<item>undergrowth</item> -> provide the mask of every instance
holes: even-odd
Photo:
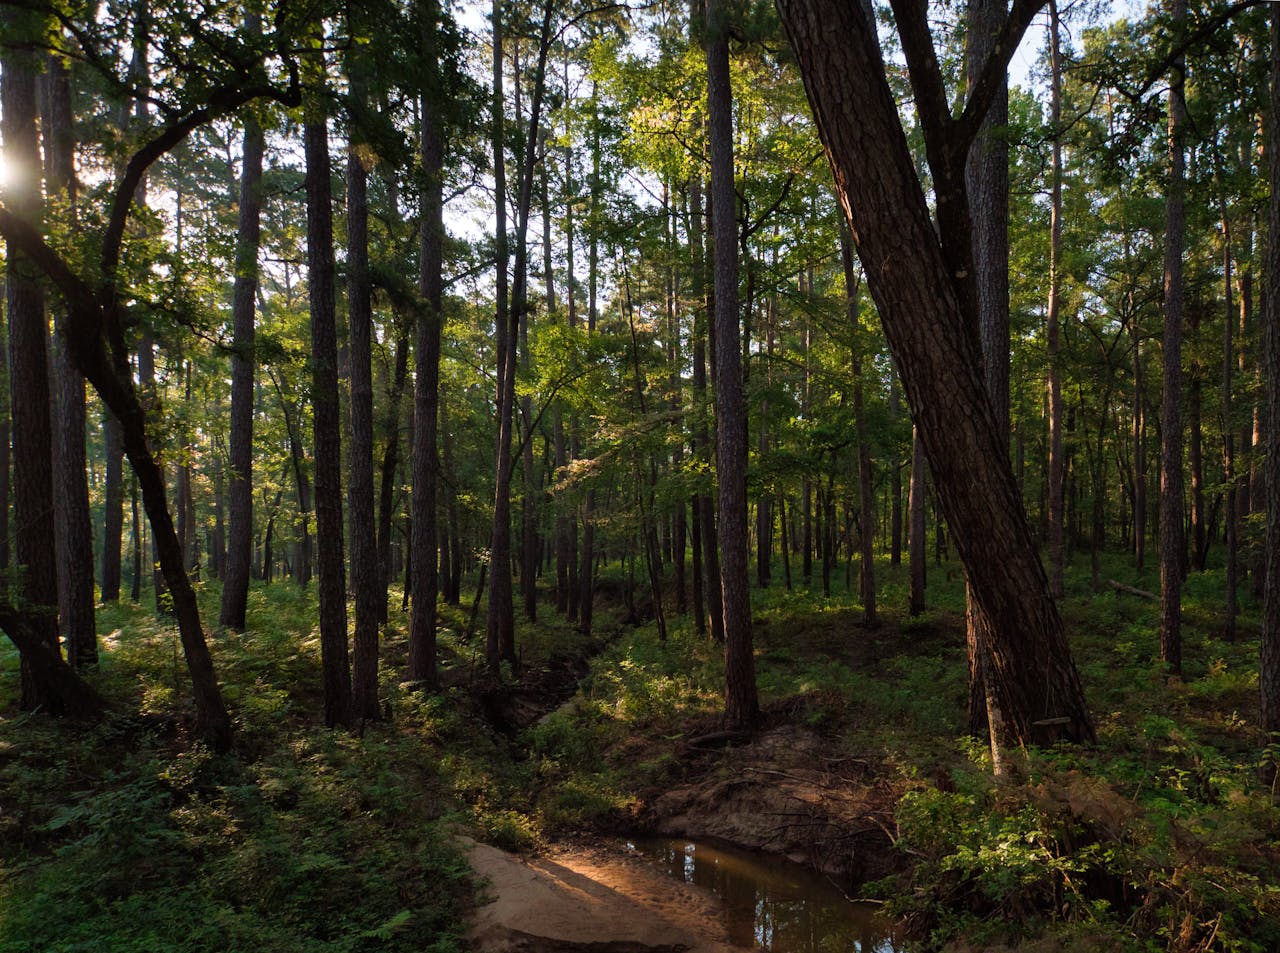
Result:
[[[173,627],[134,607],[100,610],[104,660],[93,679],[118,714],[87,730],[15,713],[16,656],[0,648],[0,779],[0,953],[54,950],[452,951],[462,948],[463,915],[473,891],[452,833],[460,828],[508,850],[526,850],[554,837],[619,827],[644,796],[686,780],[691,769],[731,778],[733,752],[690,769],[681,745],[720,726],[722,653],[686,619],[671,617],[669,639],[659,643],[653,626],[600,623],[608,638],[593,643],[555,618],[519,629],[523,672],[534,682],[556,659],[594,657],[573,698],[522,731],[499,730],[486,710],[481,636],[465,639],[467,608],[442,606],[441,654],[445,688],[429,694],[400,683],[406,649],[403,617],[393,610],[384,645],[382,696],[393,718],[352,734],[319,730],[320,688],[314,603],[291,585],[253,590],[248,631],[211,640],[237,729],[237,753],[216,758],[188,738],[189,692]],[[906,571],[880,563],[880,623],[866,627],[856,595],[837,582],[831,595],[777,585],[752,592],[757,674],[765,727],[800,724],[820,737],[834,760],[864,764],[882,793],[899,874],[860,887],[911,928],[920,949],[1176,953],[1269,953],[1280,948],[1280,812],[1269,782],[1280,751],[1257,730],[1256,605],[1244,597],[1239,640],[1227,643],[1216,628],[1221,573],[1193,577],[1186,588],[1185,676],[1169,682],[1158,660],[1156,603],[1092,586],[1088,571],[1071,572],[1062,612],[1099,734],[1097,746],[1021,752],[1019,780],[995,784],[985,745],[966,738],[962,576],[954,566],[930,567],[929,610],[906,617]],[[1117,557],[1104,563],[1104,575],[1146,590],[1156,585]]]

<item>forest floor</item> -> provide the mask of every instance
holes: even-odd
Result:
[[[488,914],[457,831],[577,890],[593,879],[635,907],[632,925],[650,921],[655,901],[678,931],[706,918],[708,897],[672,881],[661,886],[616,849],[619,835],[653,834],[719,840],[784,856],[825,872],[850,895],[877,897],[924,949],[1274,951],[1280,944],[1280,810],[1266,778],[1280,753],[1257,729],[1256,607],[1246,600],[1240,639],[1226,643],[1214,629],[1222,574],[1193,575],[1187,586],[1186,677],[1169,683],[1156,660],[1156,605],[1109,589],[1094,593],[1087,574],[1069,577],[1064,614],[1100,735],[1097,746],[1026,752],[1019,784],[993,784],[985,747],[963,736],[965,677],[961,582],[955,566],[931,567],[929,612],[907,619],[904,572],[881,565],[881,622],[865,627],[855,597],[770,588],[752,593],[762,728],[748,743],[719,735],[722,665],[718,650],[681,619],[661,644],[651,624],[627,625],[605,598],[590,640],[543,607],[546,619],[520,627],[521,672],[500,684],[483,675],[481,638],[464,641],[465,610],[442,608],[443,691],[429,696],[402,682],[406,620],[393,609],[385,643],[382,691],[391,719],[348,734],[319,727],[318,640],[312,599],[285,585],[253,590],[248,632],[213,639],[216,662],[237,721],[237,750],[215,758],[185,734],[191,711],[174,631],[142,608],[101,609],[104,658],[95,680],[119,712],[94,727],[66,725],[15,711],[16,656],[0,648],[0,798],[0,953],[35,950],[453,951],[475,947]],[[1104,575],[1145,590],[1155,585],[1117,558]],[[661,949],[667,941],[657,934],[619,947]],[[700,935],[707,950],[724,941],[714,928]],[[205,611],[216,605],[217,585],[204,584]]]

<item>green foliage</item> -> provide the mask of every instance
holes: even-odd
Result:
[[[218,658],[241,726],[242,749],[236,756],[216,757],[171,729],[185,691],[160,691],[173,672],[168,630],[140,612],[118,607],[102,613],[112,630],[99,679],[123,710],[134,692],[146,706],[140,719],[113,718],[80,732],[38,716],[0,719],[0,870],[0,951],[300,951],[347,953],[427,949],[440,953],[459,950],[462,907],[470,891],[466,866],[441,815],[445,802],[428,736],[376,725],[362,739],[316,729],[296,720],[295,697],[318,678],[314,646],[289,628],[310,610],[302,598],[269,590],[254,592],[249,631],[216,642]]]

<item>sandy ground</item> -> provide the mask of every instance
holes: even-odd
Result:
[[[646,862],[603,847],[560,846],[539,857],[522,857],[471,841],[465,847],[476,876],[486,882],[469,937],[472,949],[480,953],[546,953],[587,951],[591,953],[727,953],[743,949],[730,944],[726,937],[717,900],[698,888],[672,881]]]

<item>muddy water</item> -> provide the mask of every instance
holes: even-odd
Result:
[[[736,945],[773,953],[898,953],[903,949],[877,917],[873,905],[852,903],[822,875],[785,860],[703,842],[664,838],[645,838],[626,841],[627,849],[659,866],[668,876],[711,891],[723,902],[730,938]]]

